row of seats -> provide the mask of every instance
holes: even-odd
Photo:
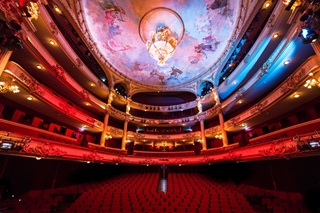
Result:
[[[261,212],[254,209],[249,201],[248,196],[261,196],[261,205],[265,205],[267,212],[290,212],[295,213],[294,209],[298,209],[299,212],[304,212],[298,201],[295,205],[287,203],[290,200],[280,199],[283,194],[277,198],[275,191],[261,189],[244,185],[236,185],[231,182],[220,182],[201,174],[183,173],[168,173],[168,193],[157,192],[159,176],[159,173],[145,173],[143,174],[125,174],[111,178],[101,182],[82,184],[49,190],[42,190],[32,191],[17,199],[13,209],[5,212],[48,212],[64,212],[68,213],[85,212],[205,212],[244,213]],[[291,195],[287,198],[295,198],[295,201],[302,200],[300,193],[295,196]]]

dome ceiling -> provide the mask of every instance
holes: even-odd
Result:
[[[216,1],[202,0],[192,1],[188,0],[168,1],[152,0],[154,1],[142,0],[123,0],[119,1],[95,0],[86,0],[82,2],[89,32],[95,41],[98,48],[107,61],[115,68],[118,73],[126,76],[131,80],[147,85],[157,85],[170,86],[184,84],[206,74],[215,72],[215,68],[230,45],[230,40],[233,34],[240,12],[240,0],[233,0],[232,4],[226,0]],[[167,60],[163,66],[159,66],[156,60],[151,57],[143,40],[150,39],[150,31],[155,31],[160,27],[169,27],[177,37],[181,37],[181,40],[176,49],[172,57]],[[158,11],[152,13],[149,11]],[[179,21],[180,17],[183,22]]]

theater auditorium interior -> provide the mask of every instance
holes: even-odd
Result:
[[[297,213],[320,212],[320,94],[320,0],[84,0],[0,0],[0,212],[38,213],[68,212],[192,212],[247,213],[258,212]]]

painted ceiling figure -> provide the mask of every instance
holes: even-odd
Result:
[[[223,8],[223,7],[227,6],[228,0],[214,0],[212,3],[207,5],[207,10],[211,9],[214,10],[219,8]]]

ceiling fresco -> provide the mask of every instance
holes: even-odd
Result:
[[[159,85],[168,86],[184,84],[198,77],[202,74],[207,71],[221,58],[223,53],[227,47],[239,15],[239,8],[240,0],[172,0],[168,1],[156,0],[151,1],[147,0],[121,0],[117,1],[99,0],[84,0],[82,3],[88,28],[99,49],[108,62],[114,66],[120,73],[131,79],[147,85]],[[163,66],[159,66],[156,60],[151,57],[147,50],[146,44],[143,42],[143,38],[149,39],[150,31],[156,31],[158,27],[168,27],[182,38],[171,58],[168,59]],[[165,8],[164,12],[152,13],[153,17],[148,17],[148,19],[141,22],[142,18],[151,11],[158,8]],[[182,25],[179,21],[174,20],[175,15],[164,13],[167,11],[174,11],[182,21]]]

